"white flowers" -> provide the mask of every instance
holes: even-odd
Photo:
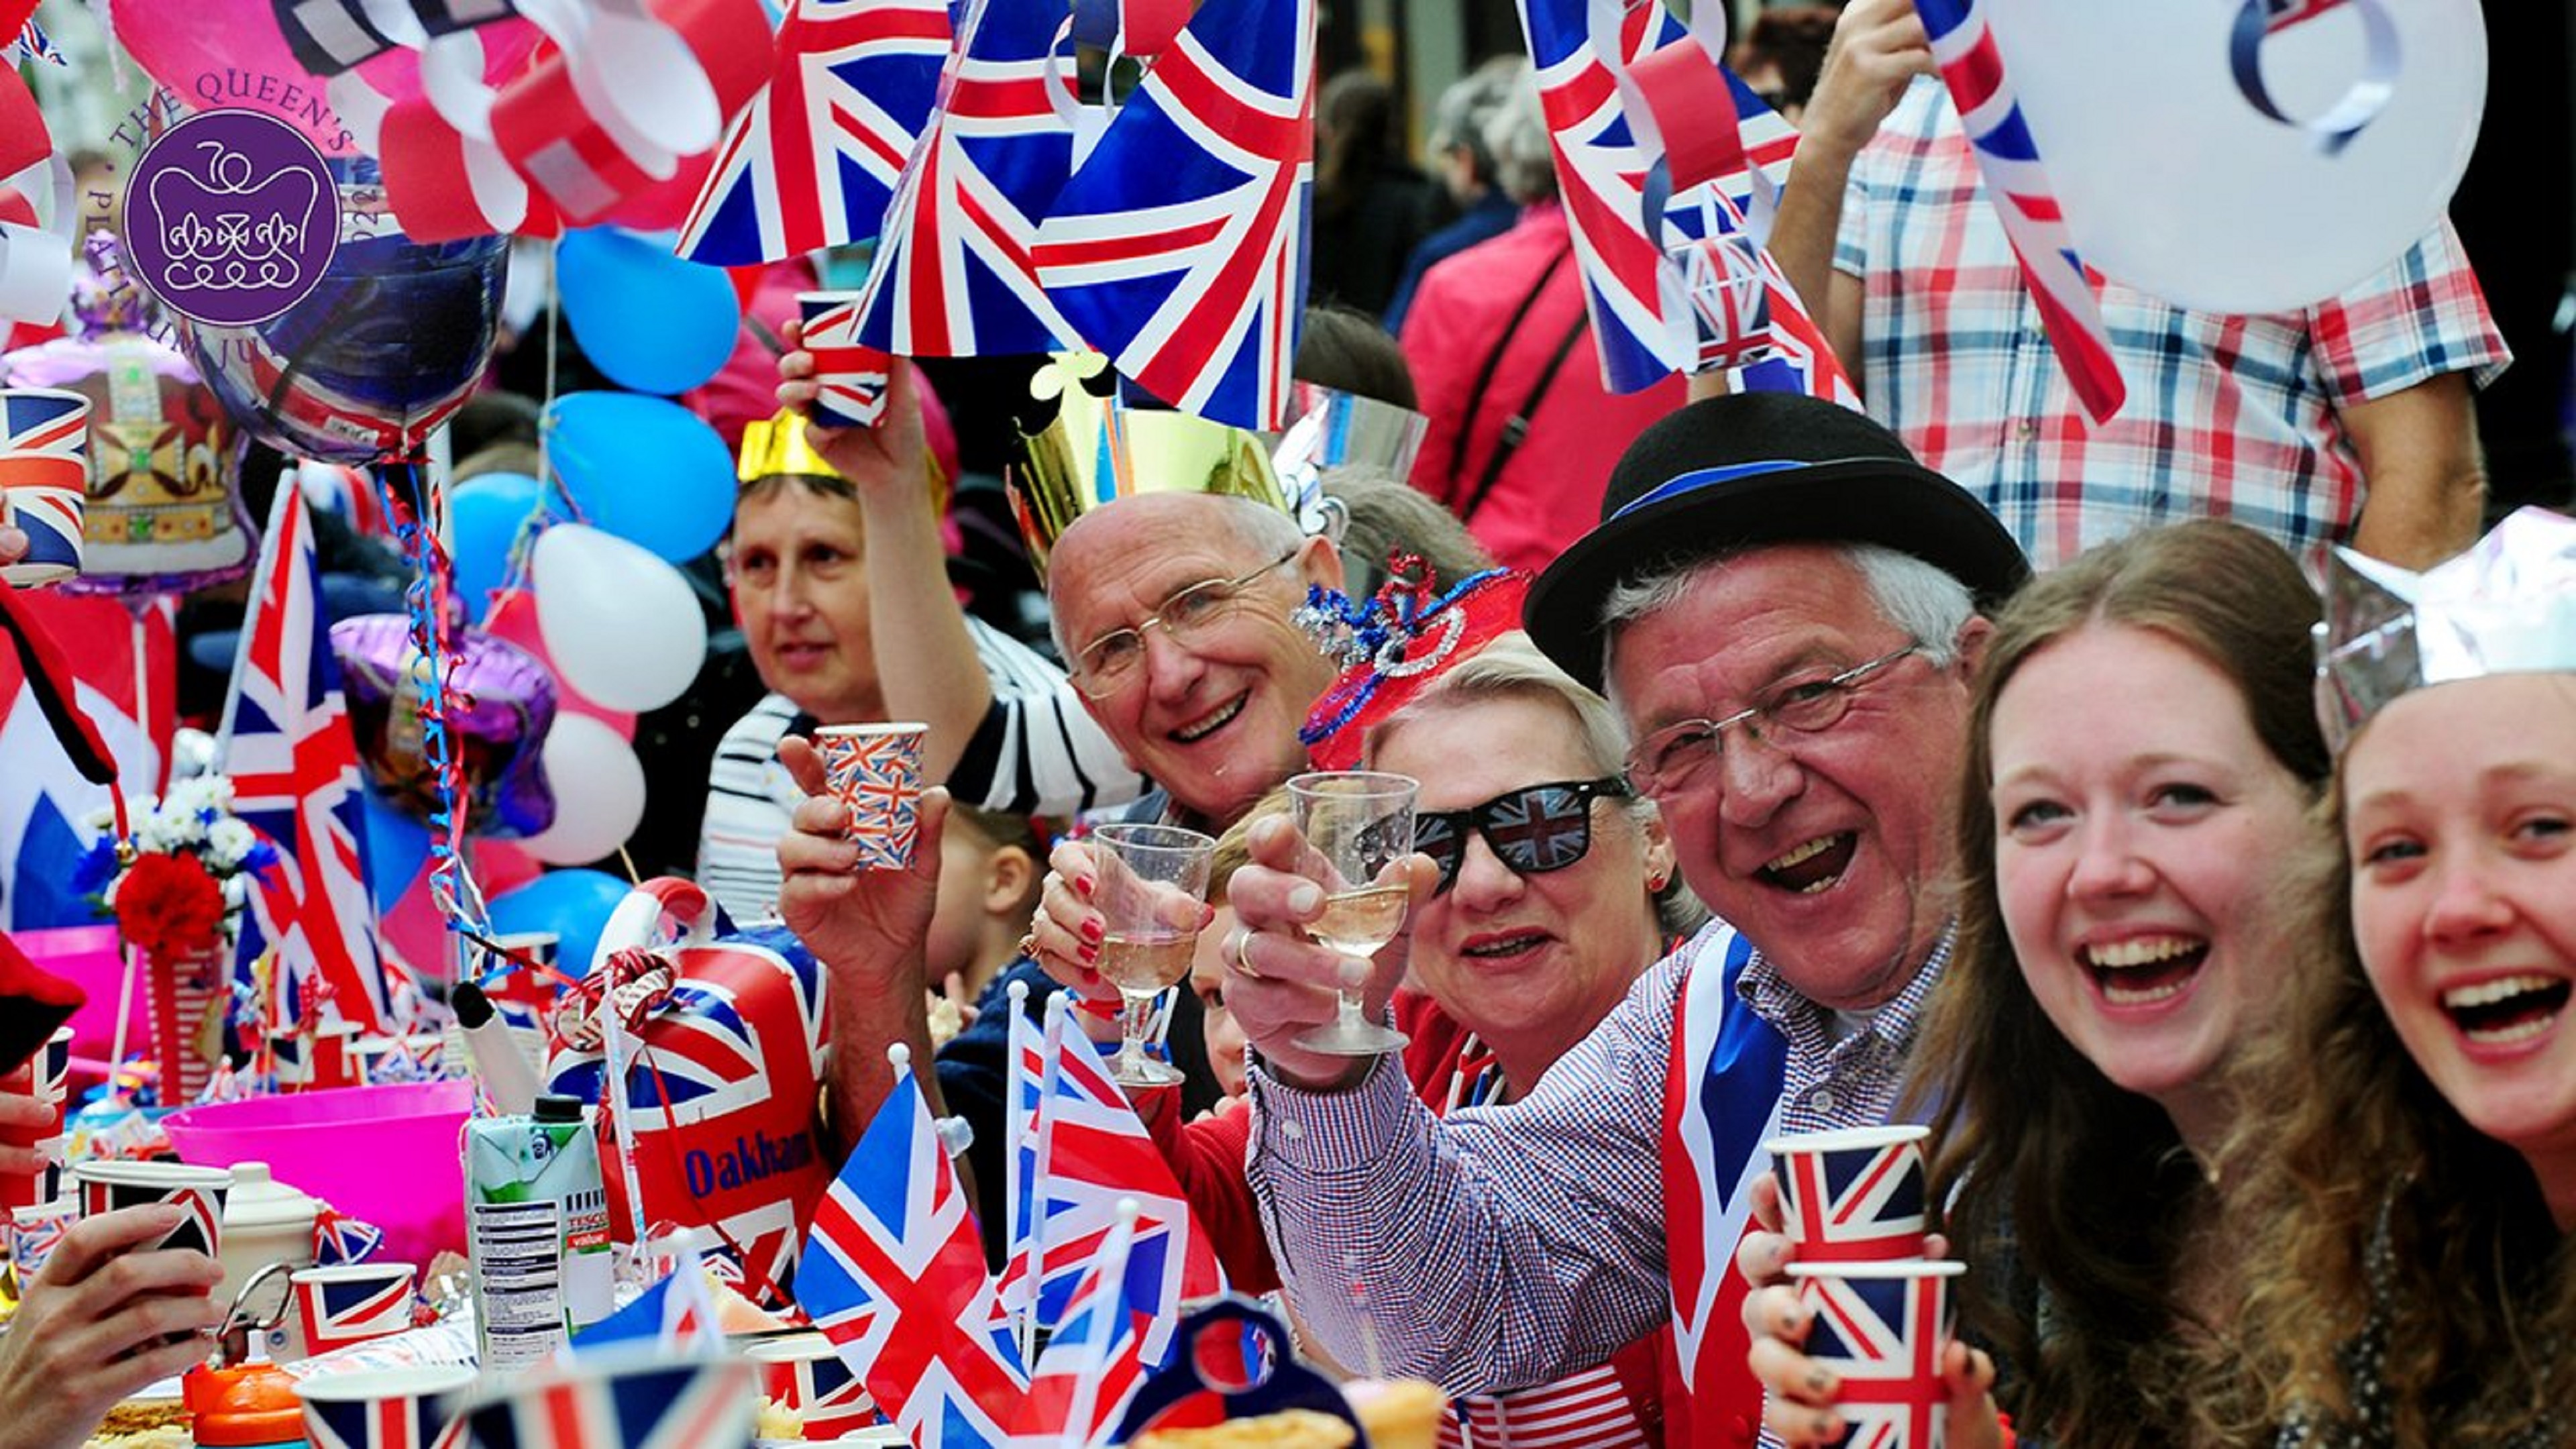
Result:
[[[228,815],[216,820],[207,830],[206,864],[220,873],[239,870],[256,843],[256,836],[249,826],[237,818]]]
[[[214,775],[175,780],[166,796],[157,801],[149,797],[135,797],[129,806],[135,846],[141,851],[162,854],[195,853],[217,875],[240,871],[258,842],[255,831],[232,815],[233,787],[229,777]],[[113,828],[111,812],[95,812],[83,822],[100,831]]]

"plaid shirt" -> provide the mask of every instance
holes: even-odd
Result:
[[[2228,515],[2281,541],[2313,564],[2327,544],[2348,541],[2364,501],[2359,458],[2336,410],[2461,370],[2482,387],[2510,360],[2475,277],[2447,220],[2387,269],[2341,295],[2297,312],[2235,317],[2184,310],[2113,281],[2103,281],[2100,305],[2128,391],[2122,412],[2098,427],[2088,421],[2057,364],[1993,208],[1985,202],[1971,148],[1940,81],[1918,78],[1852,168],[1834,265],[1864,282],[1862,385],[1870,414],[1899,433],[1924,463],[1978,494],[2044,569],[2147,525],[2206,514]]]
[[[1722,970],[1732,930],[1714,923],[1642,976],[1621,1004],[1517,1102],[1434,1118],[1396,1069],[1379,1069],[1349,1093],[1311,1094],[1288,1087],[1257,1067],[1249,1074],[1256,1127],[1248,1169],[1283,1279],[1310,1328],[1333,1357],[1374,1375],[1434,1378],[1453,1394],[1496,1391],[1547,1382],[1599,1361],[1670,1317],[1661,1169],[1664,1099],[1677,997],[1689,969]],[[1830,1014],[1796,994],[1757,952],[1738,980],[1740,998],[1787,1037],[1783,1130],[1879,1124],[1890,1114],[1922,1001],[1949,959],[1946,939],[1906,990],[1854,1029],[1836,1034]],[[1769,1114],[1769,1097],[1743,1103],[1744,1111]]]

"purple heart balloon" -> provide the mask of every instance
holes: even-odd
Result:
[[[541,764],[542,746],[556,714],[555,684],[543,665],[529,652],[477,630],[466,629],[454,637],[457,662],[451,680],[448,728],[451,749],[462,766],[468,832],[496,839],[516,839],[541,833],[554,822],[558,806]],[[421,710],[424,663],[412,648],[408,617],[383,613],[334,623],[329,636],[341,669],[358,748],[372,779],[387,800],[426,820],[437,800],[436,776],[427,759]]]

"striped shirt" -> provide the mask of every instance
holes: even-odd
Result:
[[[1833,266],[1863,281],[1862,385],[1870,415],[1896,431],[1923,462],[1981,497],[2043,570],[2145,526],[2203,515],[2225,515],[2271,536],[2314,565],[2327,544],[2349,542],[2368,483],[2338,409],[2461,371],[2482,387],[2510,360],[2467,259],[2447,220],[2380,274],[2304,310],[2246,317],[2185,310],[2109,279],[2100,285],[2101,309],[2128,395],[2121,413],[2097,426],[2074,399],[1978,174],[1973,151],[1939,79],[1918,78],[1852,166]]]
[[[1374,1375],[1433,1378],[1455,1395],[1545,1383],[1601,1361],[1670,1317],[1661,1166],[1664,1100],[1677,998],[1690,969],[1722,970],[1730,931],[1714,922],[1646,973],[1595,1031],[1563,1055],[1524,1099],[1436,1118],[1395,1070],[1377,1070],[1351,1092],[1316,1095],[1285,1086],[1256,1064],[1249,1077],[1256,1129],[1248,1169],[1283,1279],[1321,1345],[1343,1363],[1371,1363]],[[1902,993],[1853,1028],[1838,1031],[1828,1012],[1799,996],[1757,951],[1737,981],[1741,1001],[1787,1038],[1783,1130],[1879,1124],[1891,1113],[1921,1003],[1948,961],[1946,941]],[[1365,1320],[1354,1309],[1350,1274],[1366,1271]],[[1769,1114],[1770,1098],[1742,1110]]]
[[[967,624],[994,695],[987,714],[945,783],[960,802],[1015,814],[1066,815],[1135,798],[1145,785],[1085,709],[1061,670],[1028,647],[969,615]],[[778,744],[790,733],[809,733],[816,723],[785,696],[772,692],[724,733],[712,761],[696,878],[739,925],[775,917],[782,878],[775,852],[802,795],[776,757]]]

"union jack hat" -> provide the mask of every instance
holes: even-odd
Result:
[[[1344,658],[1345,670],[1317,700],[1300,732],[1315,769],[1356,769],[1367,732],[1424,694],[1451,669],[1505,635],[1519,630],[1529,575],[1501,568],[1475,573],[1442,592],[1421,558],[1399,553],[1389,560],[1390,581],[1372,598],[1357,606],[1340,594],[1315,587],[1296,618],[1327,650]]]

